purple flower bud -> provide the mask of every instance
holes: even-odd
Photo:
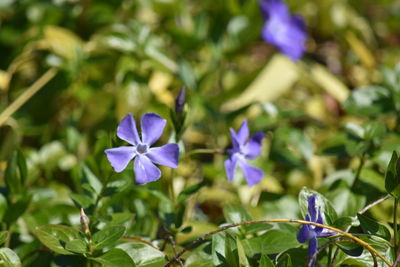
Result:
[[[185,102],[185,87],[182,87],[176,99],[175,100],[175,109],[176,113],[182,113],[183,111],[184,106]]]

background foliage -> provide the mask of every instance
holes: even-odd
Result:
[[[257,0],[205,0],[201,1],[169,0],[1,0],[0,5],[0,197],[1,241],[0,258],[6,266],[83,266],[87,264],[109,266],[161,266],[191,240],[226,223],[272,218],[303,218],[307,210],[306,196],[318,191],[324,211],[325,223],[344,229],[352,224],[351,232],[370,234],[365,238],[393,263],[396,256],[397,227],[393,227],[393,201],[385,201],[357,216],[364,207],[389,193],[391,199],[399,197],[396,150],[400,148],[400,68],[396,66],[400,59],[400,1],[345,0],[287,1],[290,9],[304,17],[309,35],[306,54],[300,62],[293,62],[262,41],[260,35],[263,21]],[[155,112],[170,121],[160,143],[176,140],[176,136],[170,115],[176,95],[182,86],[186,86],[186,127],[180,140],[181,156],[179,168],[173,172],[167,168],[162,169],[163,176],[159,181],[136,187],[131,166],[120,174],[113,173],[103,150],[123,143],[114,136],[120,118],[131,112],[138,119],[144,112]],[[308,250],[295,239],[299,226],[284,224],[264,224],[242,227],[217,234],[183,256],[186,266],[305,266]],[[258,185],[249,188],[239,172],[233,183],[228,183],[223,166],[226,156],[219,154],[188,154],[196,149],[224,150],[230,146],[229,127],[237,129],[244,118],[249,120],[251,132],[266,132],[262,155],[253,163],[265,171],[265,177]],[[374,266],[369,251],[343,245],[335,260],[336,264]],[[43,76],[45,80],[39,90],[9,116],[4,115],[7,108]],[[321,252],[318,259],[324,265],[331,264],[336,246]],[[80,228],[80,208],[84,209],[89,218],[90,235]],[[175,197],[168,190],[170,182],[174,187]]]

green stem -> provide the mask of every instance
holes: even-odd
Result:
[[[187,246],[174,256],[164,267],[168,267],[172,265],[176,261],[187,251],[200,242],[213,235],[227,230],[235,227],[249,225],[265,223],[295,223],[300,224],[311,225],[327,229],[336,232],[341,235],[345,236],[351,239],[356,243],[362,246],[367,249],[371,253],[372,253],[380,258],[389,266],[392,266],[388,259],[381,254],[374,248],[366,242],[351,234],[339,229],[330,226],[308,221],[293,219],[266,219],[264,220],[258,220],[242,222],[223,226],[215,230],[205,234],[193,241]]]

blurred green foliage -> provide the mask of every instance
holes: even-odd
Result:
[[[366,240],[393,263],[396,256],[397,225],[393,227],[393,201],[385,201],[367,211],[364,215],[358,214],[365,206],[390,193],[391,199],[399,197],[398,153],[400,146],[400,67],[396,66],[400,61],[400,1],[288,0],[290,9],[304,17],[309,35],[306,54],[300,62],[294,63],[261,40],[260,33],[263,21],[257,0],[0,0],[0,244],[0,259],[5,266],[112,266],[161,266],[190,241],[222,224],[269,218],[303,218],[307,210],[306,196],[318,194],[326,224],[373,236]],[[305,266],[307,249],[296,240],[298,226],[265,224],[240,227],[217,234],[183,256],[185,266]],[[105,156],[104,149],[123,144],[114,135],[120,119],[130,112],[138,119],[144,112],[155,112],[170,121],[160,143],[178,140],[181,150],[180,167],[174,172],[165,167],[160,181],[141,186],[135,185],[131,166],[119,174],[114,173]],[[230,146],[229,127],[236,129],[244,118],[248,118],[251,132],[261,131],[267,134],[261,156],[253,163],[267,173],[259,185],[249,188],[239,172],[232,183],[228,183],[223,166],[224,154],[188,154],[196,149],[224,150]],[[335,264],[373,266],[371,255],[366,249],[341,245]],[[182,86],[186,87],[185,125],[175,134],[174,100]],[[14,111],[7,115],[7,110],[26,93],[34,90],[35,84],[50,68],[56,75],[45,82]],[[91,235],[79,228],[81,207],[88,215]],[[318,260],[325,266],[333,256],[333,251],[321,251]],[[168,189],[171,182],[175,193],[175,199]]]

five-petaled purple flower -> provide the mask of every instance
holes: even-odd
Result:
[[[159,179],[161,175],[161,170],[152,163],[168,166],[176,169],[178,165],[179,151],[178,145],[173,143],[158,147],[151,148],[151,145],[159,139],[163,131],[167,121],[154,113],[145,113],[141,119],[141,129],[142,133],[140,139],[133,116],[129,114],[124,117],[117,128],[117,136],[133,146],[123,146],[104,150],[107,157],[115,171],[120,172],[126,168],[129,162],[135,158],[134,165],[134,170],[137,184],[143,184],[148,183]]]
[[[252,186],[260,182],[263,176],[263,172],[262,170],[247,163],[247,159],[253,159],[259,156],[261,152],[261,142],[264,137],[263,133],[255,133],[248,141],[249,135],[249,131],[248,127],[247,120],[244,120],[240,128],[237,133],[231,128],[230,130],[232,141],[232,149],[228,149],[229,158],[225,161],[225,165],[226,173],[230,182],[232,181],[235,173],[236,168],[237,164],[242,170],[249,186]]]
[[[336,233],[328,230],[324,228],[311,225],[304,224],[300,229],[297,236],[297,240],[301,243],[305,243],[305,242],[309,241],[308,254],[310,260],[309,265],[314,265],[315,261],[315,255],[317,251],[318,244],[317,237],[328,237]],[[308,221],[323,224],[323,221],[320,207],[317,211],[316,201],[317,195],[313,195],[308,197],[308,213],[305,218]]]
[[[284,54],[293,60],[297,60],[300,59],[305,49],[305,41],[307,37],[305,30],[305,25],[301,16],[297,15],[292,16],[289,11],[285,3],[280,0],[262,0],[260,3],[265,22],[262,31],[262,38],[268,43],[276,47]]]

